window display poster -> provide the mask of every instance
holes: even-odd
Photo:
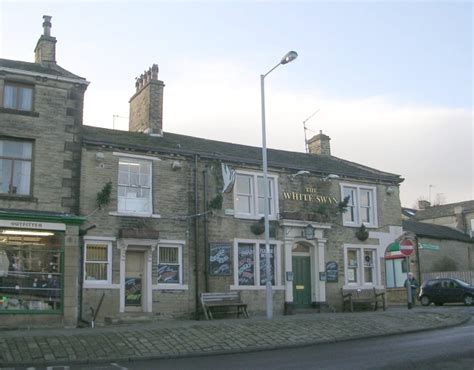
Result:
[[[231,261],[230,257],[231,251],[231,245],[226,243],[216,243],[210,245],[209,262],[209,269],[210,275],[215,276],[226,276],[231,274]]]
[[[179,274],[179,265],[165,264],[159,264],[158,267],[158,274],[157,281],[158,283],[171,284],[178,284],[180,283]]]
[[[129,306],[141,306],[141,293],[142,287],[141,278],[133,277],[125,277],[125,304]]]
[[[240,244],[238,247],[238,273],[239,285],[254,285],[255,281],[255,264],[254,249],[254,245]]]

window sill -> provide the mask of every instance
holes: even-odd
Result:
[[[231,285],[230,288],[230,290],[247,290],[258,291],[262,291],[266,290],[266,286],[245,286]],[[285,289],[285,287],[281,285],[276,285],[278,286],[272,286],[272,289],[276,291],[286,290]]]
[[[158,285],[154,285],[153,288],[155,290],[188,290],[188,285],[186,284],[156,284]]]
[[[88,281],[84,281],[83,286],[84,289],[119,289],[120,287],[121,286],[117,284],[113,284],[105,282],[95,282],[93,283]]]
[[[256,215],[234,214],[234,218],[240,219],[255,220],[260,220],[265,217],[264,216]],[[273,221],[277,220],[276,216],[272,215],[269,215],[269,221]]]
[[[134,213],[128,212],[130,213],[124,212],[109,212],[110,217],[111,216],[126,217],[148,218],[161,218],[161,215],[157,214],[143,213]]]
[[[39,113],[38,112],[30,111],[26,111],[8,108],[6,108],[0,107],[0,113],[5,113],[19,115],[34,117],[39,117]]]
[[[39,200],[35,197],[27,195],[20,195],[4,194],[0,194],[0,199],[3,200],[8,200],[17,201],[28,202],[37,203],[38,201]]]

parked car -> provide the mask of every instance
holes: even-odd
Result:
[[[419,300],[423,306],[427,306],[432,302],[436,305],[441,305],[445,303],[463,303],[466,305],[470,305],[474,304],[474,286],[471,285],[459,279],[445,278],[438,278],[425,281],[421,286],[419,294]]]

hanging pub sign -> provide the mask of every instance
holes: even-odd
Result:
[[[330,261],[326,263],[326,282],[338,282],[338,266],[337,262],[334,261]]]
[[[230,257],[231,251],[231,245],[227,243],[211,243],[209,248],[209,271],[210,275],[215,276],[226,276],[231,274],[231,261]]]

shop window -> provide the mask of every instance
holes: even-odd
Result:
[[[347,211],[343,213],[343,222],[344,226],[359,226],[363,224],[367,227],[377,227],[377,216],[376,195],[376,191],[375,187],[370,187],[360,186],[341,184],[341,195],[343,199],[349,197],[347,208]]]
[[[346,285],[376,285],[377,283],[378,269],[375,249],[365,248],[345,248],[345,271],[346,275],[345,280]]]
[[[152,214],[151,174],[151,162],[152,161],[128,158],[120,158],[119,161],[118,186],[118,212],[123,213]]]
[[[158,265],[157,284],[182,284],[182,246],[173,246],[165,245],[167,246],[160,245],[158,248]]]
[[[62,309],[63,290],[62,286],[63,278],[62,262],[63,250],[63,234],[47,231],[10,229],[0,229],[0,313],[31,313],[48,311],[61,313]]]
[[[266,284],[266,249],[265,244],[249,243],[237,243],[237,258],[235,258],[235,262],[234,270],[236,273],[236,277],[237,285],[241,287],[264,287]],[[274,287],[276,282],[277,260],[277,246],[274,244],[270,244],[270,271],[272,284]]]
[[[253,173],[237,173],[234,188],[234,205],[236,217],[243,218],[261,218],[264,214],[264,181],[263,176]],[[268,176],[268,189],[267,187],[268,205],[269,217],[275,219],[278,207],[276,193],[276,178],[273,176]]]
[[[31,141],[27,141],[0,139],[0,194],[23,195],[30,195],[32,162],[32,149],[33,145]]]
[[[3,100],[3,107],[6,108],[24,111],[32,111],[33,105],[33,86],[14,83],[5,83],[4,89]]]
[[[111,261],[112,253],[112,243],[105,241],[85,240],[84,257],[84,275],[85,285],[104,284],[111,284],[111,275],[112,265]]]
[[[404,283],[407,277],[407,265],[406,258],[394,258],[392,259],[385,259],[385,266],[386,284],[387,288],[404,288]]]

